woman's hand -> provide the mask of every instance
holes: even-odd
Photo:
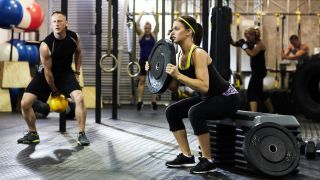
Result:
[[[173,77],[173,78],[178,79],[178,77],[180,74],[180,73],[177,66],[174,65],[170,63],[168,64],[167,64],[166,68],[166,72]]]
[[[150,66],[149,65],[148,61],[146,61],[145,64],[145,71],[149,71]]]

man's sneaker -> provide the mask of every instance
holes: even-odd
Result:
[[[152,102],[152,108],[153,110],[157,110],[158,108],[157,103],[156,102]]]
[[[38,133],[34,132],[27,132],[27,134],[23,135],[25,136],[17,140],[17,143],[28,144],[36,144],[40,143],[40,139]]]
[[[169,167],[191,167],[195,165],[195,163],[194,156],[188,157],[184,155],[181,152],[174,160],[166,162],[166,164],[165,165]]]
[[[90,144],[90,143],[86,136],[84,132],[80,132],[78,136],[78,140],[77,143],[82,146],[86,146]]]
[[[137,111],[141,111],[143,104],[143,102],[138,102],[137,105]]]
[[[216,167],[215,167],[214,163],[213,163],[209,161],[205,158],[199,157],[199,163],[197,165],[190,169],[190,173],[195,174],[202,174],[210,172],[212,172],[216,171]]]

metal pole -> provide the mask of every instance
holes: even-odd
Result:
[[[68,0],[61,0],[61,11],[66,14],[67,18],[68,16]]]
[[[188,16],[188,0],[185,0],[185,15]]]
[[[162,39],[165,39],[165,0],[162,0]]]
[[[175,0],[171,0],[171,27],[172,25],[174,20],[174,16],[175,10],[174,11]]]
[[[95,119],[96,123],[101,123],[101,74],[100,61],[101,55],[102,35],[101,36],[102,29],[102,11],[101,7],[102,3],[102,0],[96,0],[96,23],[95,27],[96,41],[96,77],[95,75],[96,81],[96,102],[95,115]]]
[[[62,133],[66,132],[66,112],[63,112],[59,114],[59,131]],[[61,10],[64,14],[65,12],[66,17],[68,17],[68,1],[66,0],[61,0]]]
[[[156,31],[157,32],[156,39],[155,38],[156,42],[158,39],[159,25],[159,5],[158,1],[160,0],[156,0],[156,18],[155,16],[156,19],[155,20],[157,25],[156,28],[157,28]]]
[[[13,51],[12,53],[13,49],[13,40],[14,36],[13,38],[14,34],[14,29],[12,26],[11,31],[11,41],[10,45],[11,43],[10,48],[10,56],[9,61],[12,61],[12,55]]]
[[[112,38],[113,36],[113,54],[117,59],[118,57],[118,2],[119,1],[116,0],[112,1],[113,9],[112,13],[113,21]],[[117,89],[118,79],[117,75],[118,71],[118,68],[116,68],[114,72],[113,70],[112,79],[113,79],[112,84],[112,92],[113,96],[112,105],[112,119],[116,120],[117,118],[118,99],[117,98],[118,94]],[[112,63],[114,63],[113,66],[115,65],[115,62]],[[108,0],[110,1],[112,0]]]

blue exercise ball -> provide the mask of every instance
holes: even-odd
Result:
[[[0,27],[5,28],[10,28],[10,25],[17,25],[21,22],[23,15],[23,9],[21,3],[17,0],[0,0]]]
[[[39,63],[40,56],[38,47],[35,45],[26,45],[26,47],[29,57],[29,64],[31,65],[35,65]]]
[[[27,61],[29,60],[29,56],[26,45],[25,46],[25,41],[24,41],[17,39],[13,39],[12,41],[14,46],[17,48],[19,56],[18,59],[20,61]]]

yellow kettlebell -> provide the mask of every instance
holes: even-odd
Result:
[[[54,97],[50,96],[49,101],[50,110],[56,112],[60,113],[66,111],[66,110],[68,106],[68,102],[67,98],[63,95],[59,95],[61,96]]]

